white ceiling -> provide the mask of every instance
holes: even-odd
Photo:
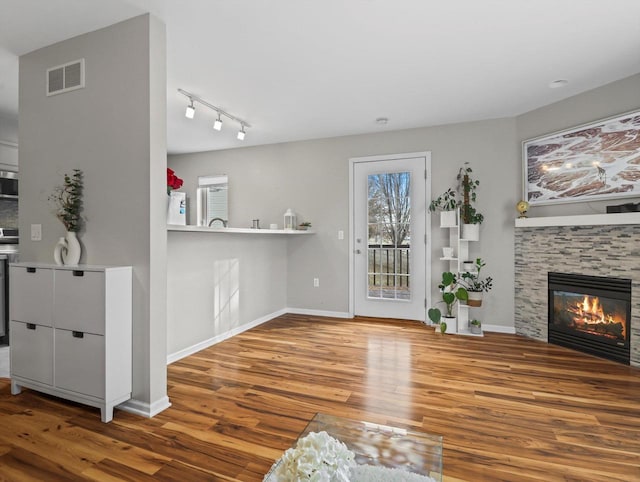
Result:
[[[0,0],[0,117],[17,117],[17,56],[58,41],[149,11],[161,18],[167,25],[167,108],[168,150],[173,153],[209,150],[409,128],[517,115],[590,89],[640,72],[640,0],[625,0],[321,0]],[[244,142],[234,138],[238,127],[228,120],[221,132],[211,130],[215,114],[197,105],[196,119],[185,119],[186,98],[177,93],[178,87],[191,92],[252,124]],[[569,79],[568,86],[550,90],[548,83],[557,79]],[[390,119],[385,127],[374,122],[378,116]]]

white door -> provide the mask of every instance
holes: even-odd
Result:
[[[352,273],[351,280],[352,306],[354,315],[406,319],[426,321],[426,308],[427,281],[430,277],[427,255],[427,206],[428,190],[426,178],[430,163],[430,153],[415,153],[392,156],[380,156],[351,159],[351,194],[352,216],[351,243]]]

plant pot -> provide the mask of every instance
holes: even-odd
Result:
[[[475,272],[475,263],[472,261],[466,261],[462,263],[462,268],[464,272]]]
[[[444,323],[446,324],[446,328],[443,332],[449,334],[453,334],[457,333],[457,318],[455,317],[448,317],[444,316],[443,318],[442,316],[441,326],[443,322]]]
[[[462,224],[462,239],[470,241],[479,241],[479,230],[480,224]]]
[[[470,325],[470,333],[475,334],[482,334],[482,330],[481,325]]]
[[[454,249],[451,247],[443,247],[443,257],[448,259],[453,258],[454,254]]]
[[[444,228],[447,227],[453,227],[457,226],[457,213],[454,209],[450,211],[441,211],[440,216],[440,227]]]
[[[482,291],[468,291],[468,295],[467,304],[469,306],[475,307],[479,307],[482,305],[483,293]]]

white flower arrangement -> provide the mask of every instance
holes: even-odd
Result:
[[[355,454],[343,443],[323,431],[318,433],[313,432],[298,441],[296,447],[288,449],[274,465],[271,472],[266,476],[265,480],[281,482],[303,481],[316,482],[349,482],[351,468],[355,466]]]

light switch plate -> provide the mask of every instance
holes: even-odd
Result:
[[[42,239],[42,225],[40,224],[31,224],[31,240],[34,241],[41,241]]]

